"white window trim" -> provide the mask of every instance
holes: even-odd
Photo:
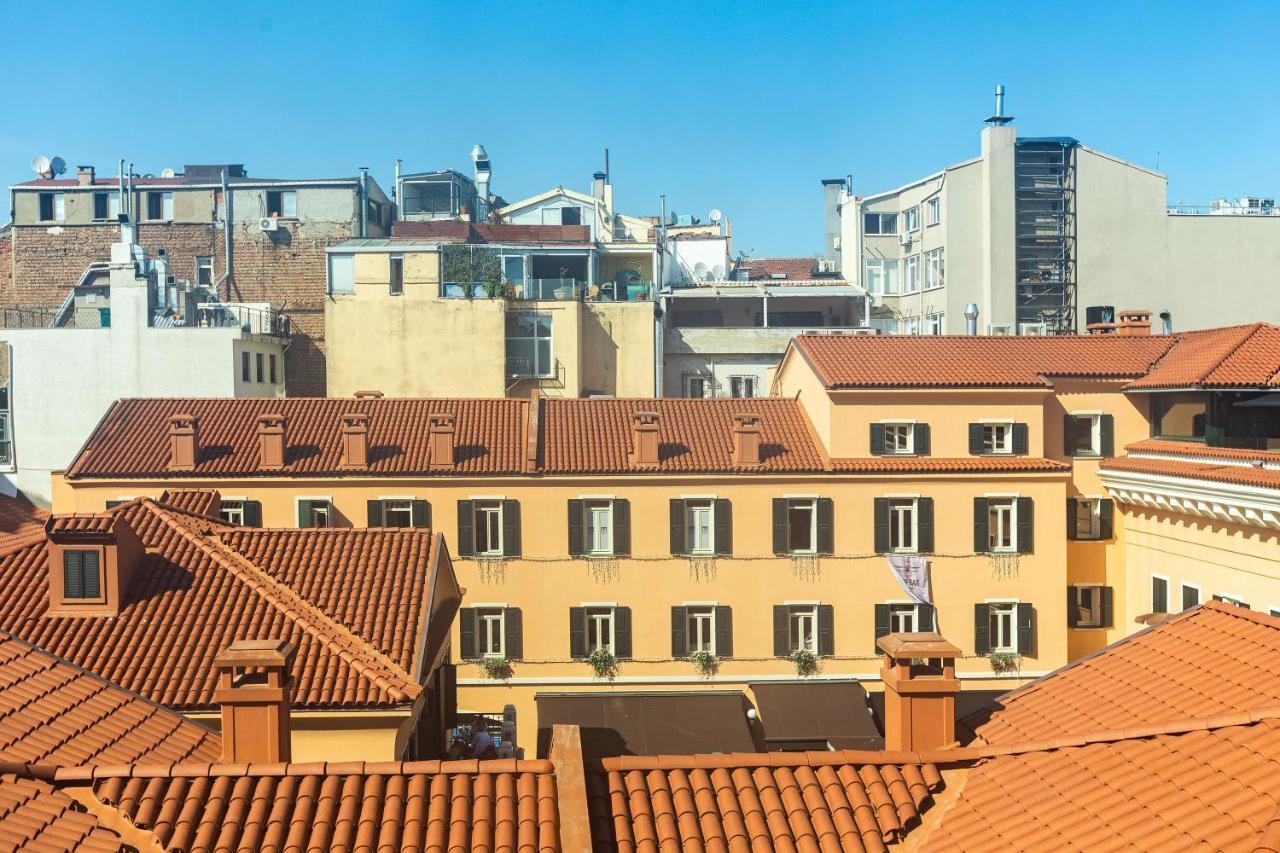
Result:
[[[983,450],[983,454],[992,456],[1001,455],[1011,455],[1014,453],[1013,440],[1013,428],[1016,421],[1004,419],[984,419],[979,422],[981,426],[986,427],[1005,426],[1007,429],[1005,434],[1007,449],[994,449],[990,451]],[[985,444],[985,433],[983,437]]]
[[[1244,603],[1248,599],[1233,592],[1221,592],[1215,593],[1219,598],[1228,599],[1233,603]],[[1153,577],[1157,577],[1154,574]]]
[[[717,605],[710,603],[699,603],[691,604],[685,603],[685,608],[695,608],[701,610],[709,610],[708,616],[710,625],[709,652],[713,657],[718,655],[718,650],[716,646],[717,622],[715,609]],[[693,639],[689,634],[690,615],[686,609],[685,617],[686,647],[692,647]]]
[[[480,609],[508,608],[510,606],[505,602],[478,602],[476,603],[467,603],[467,608]]]
[[[919,554],[919,496],[887,496],[890,502],[889,509],[890,516],[889,527],[889,554]],[[893,518],[895,501],[901,502],[908,501],[912,503],[910,516],[911,520],[911,538],[912,548],[895,548],[892,543]]]
[[[472,495],[467,498],[467,500],[478,501],[506,500],[505,495]]]
[[[397,500],[414,500],[418,499],[415,495],[409,494],[400,494],[398,495],[378,495],[375,499],[380,501]]]
[[[1011,632],[1012,646],[1003,646],[997,647],[988,630],[989,653],[1012,654],[1018,654],[1017,645],[1017,610],[1020,600],[1004,598],[1005,599],[986,599],[984,603],[988,605],[1012,605],[1012,619]],[[990,609],[988,609],[988,626],[990,618]]]
[[[806,497],[792,497],[784,498],[787,502],[787,530],[790,534],[790,514],[792,502],[809,504],[808,509],[810,513],[809,533],[810,547],[802,550],[794,550],[790,548],[790,536],[788,535],[788,548],[787,553],[802,556],[814,555],[818,553],[818,496]]]
[[[926,210],[925,221],[925,227],[931,227],[939,225],[941,220],[941,208],[940,195],[924,199],[921,205]],[[933,221],[929,221],[928,211],[936,206],[937,216]]]
[[[890,607],[890,619],[892,623],[893,607],[914,607],[913,621],[914,631],[920,631],[920,603],[907,599],[900,599],[898,600],[889,600],[882,602]]]
[[[1091,514],[1091,533],[1087,536],[1081,537],[1077,526],[1074,532],[1074,538],[1078,541],[1102,541],[1101,518],[1101,501],[1106,499],[1100,496],[1080,494],[1073,496],[1073,500],[1077,505],[1084,502],[1090,502],[1093,508]],[[1076,520],[1073,516],[1073,525]]]
[[[616,496],[612,494],[579,494],[576,499],[583,500],[617,500]]]
[[[915,427],[918,421],[914,420],[882,420],[881,425],[886,428],[884,455],[890,456],[912,456],[917,454],[914,442],[915,436]],[[906,441],[907,449],[903,450],[892,450],[888,448],[887,427],[907,427]]]
[[[1072,590],[1083,588],[1095,589],[1099,591],[1097,600],[1098,618],[1099,624],[1083,625],[1076,625],[1070,630],[1096,630],[1103,629],[1107,626],[1100,624],[1102,619],[1102,608],[1101,595],[1100,591],[1105,588],[1106,584],[1093,582],[1075,583],[1069,585]]]
[[[1009,501],[1010,531],[1010,545],[1006,548],[991,548],[991,553],[1002,554],[1012,554],[1019,553],[1020,544],[1018,540],[1018,494],[989,494],[983,495],[990,500]],[[991,531],[988,529],[988,541],[990,542]],[[990,503],[988,509],[988,524],[990,517]]]
[[[476,624],[476,649],[481,659],[488,659],[492,660],[504,658],[507,651],[505,646],[506,634],[506,620],[505,605],[482,605],[478,604],[473,606],[475,610],[497,610],[496,619],[499,625],[498,638],[499,651],[495,652],[479,651],[484,642],[481,635],[485,633],[482,627],[483,623],[490,620],[477,613]]]
[[[886,418],[879,421],[880,424],[889,425],[914,425],[918,423],[918,419],[896,418]]]
[[[684,528],[686,540],[685,544],[688,555],[701,557],[712,556],[716,553],[716,498],[688,498],[684,510]],[[710,542],[710,547],[706,549],[695,549],[689,539],[693,509],[688,505],[688,501],[694,501],[707,504],[706,509],[709,516],[708,530]]]
[[[505,517],[502,499],[486,498],[477,500],[486,503],[497,503],[496,511],[499,521],[497,529],[497,549],[491,548],[482,552],[473,548],[477,552],[473,555],[480,559],[501,557],[505,555]],[[473,505],[471,509],[472,534],[474,538],[478,526],[477,522],[482,508]]]
[[[600,557],[613,556],[616,552],[615,498],[584,498],[582,506],[583,516],[582,520],[583,542],[583,550],[587,556]],[[590,532],[593,528],[590,522],[592,511],[592,504],[607,504],[609,546],[607,550],[597,550],[593,547]]]

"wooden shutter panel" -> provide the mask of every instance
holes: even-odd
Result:
[[[732,639],[732,612],[730,606],[715,606],[714,611],[715,641],[716,657],[721,658],[729,658],[733,656]]]
[[[1024,423],[1014,423],[1012,427],[1012,452],[1015,454],[1027,454],[1029,445],[1028,434],[1028,425]]]
[[[503,616],[504,626],[504,657],[509,660],[522,660],[523,653],[522,611],[518,608],[504,608]]]
[[[460,608],[459,613],[459,656],[461,660],[470,660],[478,657],[476,645],[476,616],[474,608]]]
[[[632,657],[632,644],[631,611],[630,607],[616,607],[614,611],[614,649],[615,657],[620,659]]]
[[[469,500],[458,500],[457,505],[457,515],[458,537],[456,548],[459,556],[472,556],[474,552],[474,517],[473,502]]]
[[[931,452],[931,447],[930,428],[928,424],[917,424],[914,426],[913,445],[913,450],[916,455],[929,455]]]
[[[874,423],[870,425],[870,451],[871,455],[884,455],[885,451],[885,425]]]
[[[411,526],[414,528],[430,528],[430,514],[429,505],[426,500],[413,500],[411,503]]]
[[[876,654],[882,654],[877,642],[882,636],[887,636],[890,632],[890,605],[886,604],[874,604],[874,631],[873,648]]]
[[[1034,650],[1034,633],[1033,629],[1034,613],[1032,605],[1028,603],[1019,603],[1016,608],[1017,636],[1017,652],[1022,655],[1032,655]]]
[[[1068,586],[1066,590],[1067,596],[1067,628],[1075,628],[1079,626],[1078,611],[1078,607],[1076,601],[1076,587],[1072,586]]]
[[[889,498],[874,498],[874,516],[873,520],[874,536],[874,549],[876,553],[887,553],[890,549],[889,510]]]
[[[785,555],[789,553],[788,542],[788,500],[781,498],[773,498],[772,503],[772,526],[773,554],[778,555]]]
[[[82,570],[81,568],[84,598],[98,598],[102,595],[99,556],[98,551],[87,551],[83,553]]]
[[[1076,420],[1073,415],[1066,414],[1063,420],[1064,456],[1071,457],[1075,455],[1075,434]]]
[[[685,501],[680,499],[670,499],[670,551],[672,555],[682,555],[687,553],[684,524],[685,512]]]
[[[715,499],[714,504],[714,554],[718,556],[727,556],[732,554],[732,505],[728,499]]]
[[[934,512],[933,499],[929,497],[922,497],[917,499],[917,550],[922,553],[931,553],[935,550],[934,537]]]
[[[774,605],[773,610],[773,654],[778,657],[785,657],[789,654],[788,631],[788,618],[789,614],[788,607],[784,605]]]
[[[1066,531],[1068,540],[1077,540],[1076,527],[1076,514],[1078,499],[1074,497],[1068,497],[1066,500]]]
[[[313,502],[309,500],[302,500],[298,502],[298,527],[304,529],[311,528],[314,523],[314,519]]]
[[[1104,457],[1109,457],[1114,456],[1114,431],[1113,416],[1108,414],[1099,416],[1100,455]]]
[[[987,553],[990,548],[988,524],[988,498],[978,497],[974,499],[974,553]]]
[[[976,603],[974,607],[974,620],[975,654],[980,655],[987,655],[990,649],[989,640],[989,620],[988,605],[984,603]]]
[[[830,656],[834,654],[834,622],[832,605],[818,605],[818,654],[824,656]]]
[[[568,552],[570,556],[579,556],[585,553],[584,538],[584,501],[577,499],[569,499],[568,504]]]
[[[673,659],[680,659],[688,656],[687,639],[687,607],[671,607],[671,646]]]
[[[983,452],[983,428],[981,423],[971,423],[968,425],[969,445],[969,452],[973,455],[981,455]]]
[[[520,508],[518,500],[502,500],[503,529],[503,555],[507,557],[517,557],[521,555],[521,539]]]
[[[1034,549],[1033,533],[1034,529],[1034,507],[1032,497],[1019,497],[1016,501],[1017,527],[1017,553],[1032,553]]]
[[[83,552],[75,551],[64,551],[64,595],[68,598],[84,598],[83,577]]]
[[[817,533],[816,549],[818,554],[834,554],[834,510],[833,499],[827,498],[819,498],[816,503],[817,519],[816,527]]]
[[[571,607],[569,612],[570,630],[570,658],[583,658],[587,657],[586,648],[586,612],[584,607]]]
[[[367,527],[383,527],[383,506],[381,500],[367,500]]]
[[[628,499],[614,499],[613,504],[613,522],[614,526],[613,549],[614,554],[618,556],[629,556],[631,552],[631,523],[630,505]]]
[[[1113,538],[1114,518],[1114,504],[1112,499],[1101,499],[1099,511],[1099,534],[1101,539],[1106,540]]]
[[[1101,598],[1100,609],[1100,617],[1101,627],[1108,628],[1113,627],[1113,619],[1114,599],[1113,588],[1109,586],[1100,587]]]
[[[917,607],[917,630],[923,632],[936,631],[936,614],[934,605],[924,604],[919,604]]]
[[[252,527],[261,527],[261,502],[254,500],[247,500],[243,502],[243,514],[245,526]]]

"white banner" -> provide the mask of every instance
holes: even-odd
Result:
[[[908,596],[916,603],[933,605],[928,561],[924,556],[910,555],[889,555],[888,560],[891,571]]]

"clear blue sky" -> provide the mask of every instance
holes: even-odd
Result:
[[[255,3],[38,5],[0,0],[0,44],[10,78],[0,98],[0,174],[6,185],[28,179],[31,156],[41,152],[111,173],[122,155],[144,173],[196,162],[243,162],[255,177],[309,177],[353,174],[364,164],[389,191],[396,157],[411,171],[450,167],[468,171],[470,146],[482,141],[493,160],[494,189],[511,200],[560,184],[585,190],[609,147],[617,206],[635,214],[656,214],[659,193],[667,193],[668,209],[703,216],[717,206],[733,221],[737,247],[762,255],[816,253],[821,245],[820,178],[853,175],[857,193],[878,192],[976,154],[981,119],[990,113],[992,84],[1002,81],[1022,135],[1064,135],[1169,175],[1171,201],[1203,202],[1229,194],[1280,195],[1275,149],[1280,133],[1279,5],[1218,3],[942,3],[770,4],[754,2],[616,3]]]

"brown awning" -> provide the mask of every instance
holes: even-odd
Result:
[[[751,706],[741,691],[704,690],[695,692],[671,691],[567,693],[536,693],[539,732],[538,756],[546,757],[552,724],[572,724],[580,727],[584,760],[592,760],[611,756],[707,753],[754,752],[761,748],[753,739],[746,713]]]
[[[884,749],[883,737],[877,729],[865,689],[856,681],[784,681],[751,683],[751,688],[755,698],[768,750],[821,749]]]

